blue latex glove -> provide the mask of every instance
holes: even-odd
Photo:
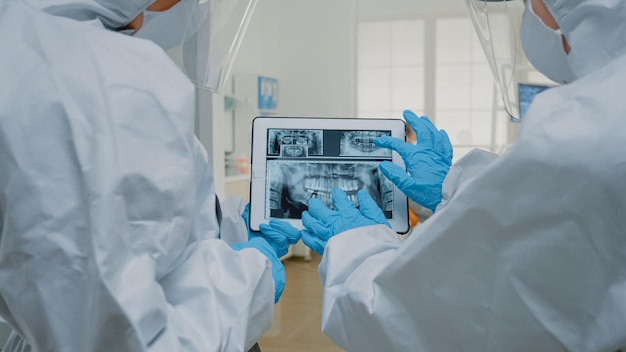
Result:
[[[300,238],[300,231],[287,222],[273,219],[270,220],[269,224],[260,224],[260,231],[251,231],[249,224],[249,204],[247,204],[242,215],[247,227],[249,239],[261,237],[267,240],[270,245],[274,248],[276,253],[279,258],[282,257],[288,253],[289,245],[297,243]]]
[[[344,191],[336,187],[332,192],[332,199],[336,210],[331,210],[320,200],[316,198],[309,199],[308,211],[303,212],[302,217],[303,224],[307,229],[301,232],[302,239],[307,246],[319,254],[322,255],[329,239],[334,236],[345,231],[355,228],[370,225],[383,224],[391,227],[380,208],[367,192],[363,190],[358,191],[357,198],[359,204],[359,208],[349,199]]]
[[[289,245],[293,245],[299,241],[301,237],[300,231],[287,222],[274,219],[271,219],[269,224],[260,224],[261,236],[270,239],[270,243],[273,245],[277,252],[280,258],[288,253]]]
[[[383,174],[389,179],[406,195],[414,201],[434,212],[442,198],[442,184],[451,166],[453,153],[452,146],[445,130],[438,130],[427,117],[417,117],[413,112],[406,110],[403,115],[406,121],[417,134],[417,144],[413,145],[400,139],[388,136],[376,138],[373,144],[394,150],[402,157],[407,168],[408,174],[402,168],[387,161],[381,163],[380,168]]]
[[[272,268],[272,275],[275,286],[275,303],[278,302],[283,292],[286,281],[286,275],[283,265],[272,246],[268,241],[261,237],[251,238],[248,242],[237,243],[230,246],[235,250],[239,251],[246,248],[255,248],[265,255],[270,261]]]
[[[250,239],[256,237],[259,233],[250,229],[249,214],[249,210],[250,206],[248,202],[246,205],[242,214],[242,217],[247,228],[248,234],[248,238]]]

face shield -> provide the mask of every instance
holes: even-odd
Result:
[[[497,87],[502,97],[502,104],[507,114],[514,120],[520,120],[517,93],[520,70],[524,67],[520,63],[525,62],[518,37],[521,15],[524,5],[523,1],[503,0],[465,0],[468,11],[492,72]]]
[[[192,81],[198,86],[218,93],[222,92],[233,65],[238,51],[256,4],[257,0],[183,0],[198,2],[198,11],[191,14],[188,29],[181,49],[183,70]]]
[[[198,87],[220,93],[223,89],[232,68],[233,63],[247,28],[250,19],[256,5],[257,0],[181,0],[172,7],[164,11],[143,11],[143,24],[134,36],[151,40],[170,52],[186,74]]]

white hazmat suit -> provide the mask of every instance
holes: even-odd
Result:
[[[247,351],[270,325],[274,303],[274,287],[270,263],[263,254],[251,248],[235,252],[220,237],[212,172],[205,151],[194,136],[194,86],[155,43],[108,30],[123,26],[150,4],[145,0],[73,0],[53,1],[3,0],[0,4],[0,246],[0,312],[16,331],[3,351]],[[242,237],[248,238],[242,222]]]
[[[323,330],[341,347],[350,351],[507,351],[532,352],[551,351],[611,352],[626,346],[626,101],[623,97],[626,73],[626,2],[607,0],[544,0],[572,48],[568,60],[577,79],[573,83],[549,90],[537,96],[523,122],[518,142],[500,158],[477,150],[469,154],[452,167],[444,183],[443,200],[433,217],[418,227],[413,235],[404,242],[385,225],[358,228],[330,238],[319,269],[325,290],[322,321]]]

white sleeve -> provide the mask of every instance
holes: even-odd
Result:
[[[444,181],[442,191],[442,200],[436,209],[438,210],[443,209],[460,187],[478,175],[492,162],[497,159],[497,155],[493,153],[478,149],[474,149],[452,165]]]
[[[197,207],[194,218],[194,227],[192,239],[215,238],[219,238],[230,244],[248,241],[248,234],[247,227],[243,220],[242,215],[246,204],[242,198],[238,196],[231,196],[223,200],[217,199],[214,187],[213,176],[211,165],[204,147],[198,139],[194,137],[195,160],[196,170],[195,174],[197,187],[197,194],[196,199]],[[221,222],[217,222],[216,211],[221,213]]]
[[[497,155],[480,149],[474,149],[467,154],[457,162],[452,165],[444,181],[442,189],[442,199],[436,210],[441,211],[462,185],[475,177],[493,161],[497,158]],[[418,216],[420,223],[423,223],[433,215],[433,211],[422,206],[409,199],[409,206],[411,210],[415,212]],[[414,234],[410,232],[402,238],[406,239]]]
[[[595,167],[564,161],[572,156],[568,148],[558,150],[538,143],[532,146],[518,145],[459,187],[443,208],[417,229],[416,235],[399,244],[393,232],[384,226],[374,226],[351,230],[334,237],[328,244],[319,270],[324,287],[322,326],[325,333],[340,347],[350,351],[572,351],[615,351],[626,341],[624,330],[626,307],[624,303],[626,272],[614,269],[626,266],[623,211],[624,200],[610,202],[592,185],[581,187],[580,175],[587,173],[591,179],[606,172]],[[617,176],[603,179],[603,188],[623,191],[623,181]],[[593,206],[599,216],[591,218],[586,213],[589,206]],[[545,159],[530,156],[545,155]]]
[[[264,255],[255,249],[246,249],[239,251],[234,251],[222,240],[207,240],[199,243],[188,250],[187,259],[159,282],[163,289],[169,306],[171,333],[175,343],[171,344],[165,337],[159,343],[164,348],[151,348],[156,351],[168,351],[179,350],[185,345],[185,351],[248,351],[271,325],[273,313],[274,286],[271,271],[271,265]]]
[[[220,226],[220,238],[230,244],[245,242],[248,240],[248,233],[247,226],[242,217],[245,206],[245,202],[240,196],[231,196],[221,202],[222,220]]]

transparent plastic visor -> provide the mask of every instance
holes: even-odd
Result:
[[[502,104],[507,114],[514,120],[519,120],[520,116],[519,111],[517,87],[519,74],[518,69],[519,63],[524,61],[520,45],[519,30],[520,19],[524,4],[523,0],[465,0],[467,9],[493,75],[494,81],[502,98]]]

